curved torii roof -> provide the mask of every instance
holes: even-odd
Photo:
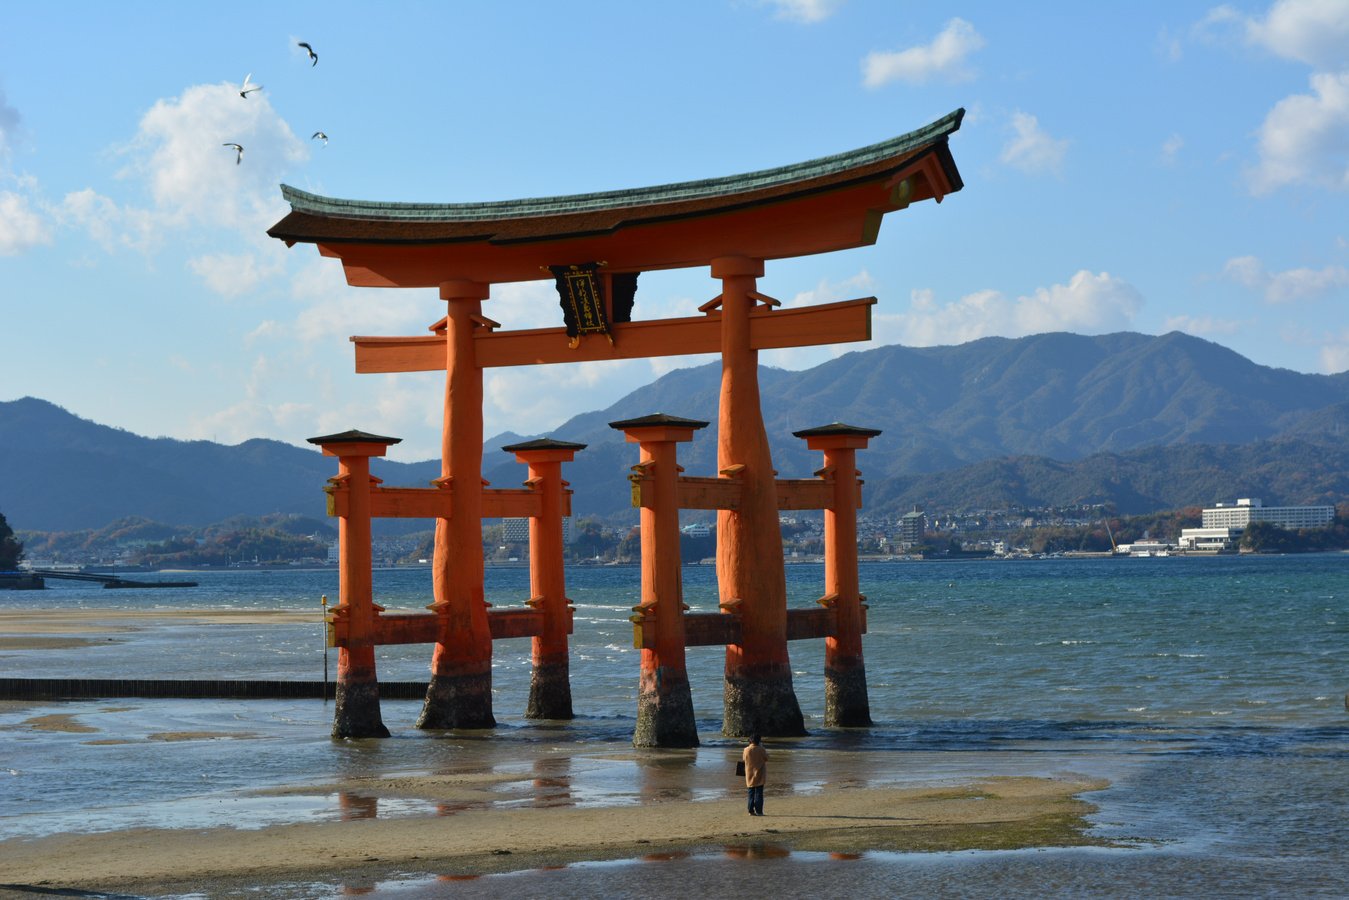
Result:
[[[267,232],[288,244],[315,243],[324,255],[341,258],[351,285],[431,287],[454,278],[489,283],[549,278],[540,266],[602,261],[614,272],[706,265],[715,257],[739,255],[771,260],[874,244],[883,214],[960,190],[963,184],[948,145],[948,136],[960,127],[963,108],[919,129],[872,146],[796,164],[738,175],[629,190],[497,202],[448,204],[369,202],[322,197],[282,184],[282,192],[293,210]]]

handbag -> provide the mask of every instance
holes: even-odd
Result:
[[[735,775],[744,777],[745,773],[745,762],[742,760],[736,762]]]

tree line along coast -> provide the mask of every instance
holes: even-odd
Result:
[[[19,568],[86,567],[157,569],[325,566],[336,564],[336,522],[289,514],[258,517],[238,517],[201,527],[170,525],[132,516],[96,529],[57,532],[26,531],[15,527],[0,514],[0,572]],[[1138,544],[1175,549],[1182,531],[1200,526],[1203,509],[1194,507],[1131,516],[1119,515],[1107,504],[1067,508],[1042,508],[956,513],[912,511],[904,516],[864,516],[859,519],[858,545],[861,558],[945,559],[1058,555],[1112,555]],[[1315,528],[1286,528],[1267,522],[1251,522],[1232,543],[1232,552],[1305,552],[1349,550],[1349,501],[1336,505],[1331,523]],[[572,564],[627,564],[640,559],[640,536],[635,524],[581,516],[567,523],[567,556]],[[417,531],[377,534],[374,540],[375,563],[386,566],[429,564],[432,554],[432,522]],[[821,515],[796,513],[781,517],[784,554],[790,562],[818,561],[824,551]],[[484,557],[489,565],[523,564],[528,558],[528,529],[519,521],[505,520],[484,525]],[[692,522],[683,527],[681,553],[686,564],[710,560],[716,555],[716,522]]]

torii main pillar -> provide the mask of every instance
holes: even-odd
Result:
[[[481,301],[489,296],[489,285],[467,280],[442,281],[439,294],[448,306],[445,328],[446,378],[442,440],[442,477],[439,483],[451,491],[451,517],[437,519],[433,564],[434,603],[430,607],[440,618],[440,632],[432,657],[430,683],[417,727],[425,729],[484,728],[495,727],[491,689],[491,636],[484,594],[484,567],[481,520],[482,516],[483,376],[475,354],[474,331],[481,326]]]
[[[762,417],[758,379],[758,354],[750,343],[750,311],[755,305],[756,278],[763,275],[763,260],[729,255],[711,260],[711,274],[722,281],[721,310],[722,375],[719,407],[718,466],[723,475],[734,474],[743,486],[738,510],[719,510],[717,530],[717,567],[721,604],[739,600],[742,642],[726,646],[723,734],[730,736],[797,736],[806,734],[802,713],[794,690],[787,648],[785,569],[775,479],[770,447]]]

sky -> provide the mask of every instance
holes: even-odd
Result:
[[[355,288],[309,244],[287,248],[264,233],[288,211],[278,185],[359,200],[470,202],[620,189],[749,172],[854,149],[911,131],[963,106],[968,113],[951,143],[965,190],[888,216],[873,247],[769,263],[758,288],[790,306],[876,295],[872,343],[765,352],[762,364],[801,369],[849,351],[887,344],[930,346],[1041,333],[1184,332],[1221,344],[1260,364],[1319,374],[1349,370],[1349,0],[1087,3],[954,2],[923,4],[858,0],[686,0],[682,2],[442,2],[222,4],[0,1],[0,401],[39,396],[83,417],[145,435],[235,443],[262,436],[302,446],[307,437],[354,428],[403,438],[389,456],[409,462],[439,456],[443,374],[355,375],[350,335],[418,335],[445,313],[435,291]],[[673,368],[712,360],[696,357],[486,370],[485,433],[546,434],[576,413],[602,408]],[[706,267],[642,275],[634,317],[689,315],[720,291]],[[511,328],[561,325],[551,282],[494,286],[483,313]],[[239,97],[246,76],[262,89]]]

